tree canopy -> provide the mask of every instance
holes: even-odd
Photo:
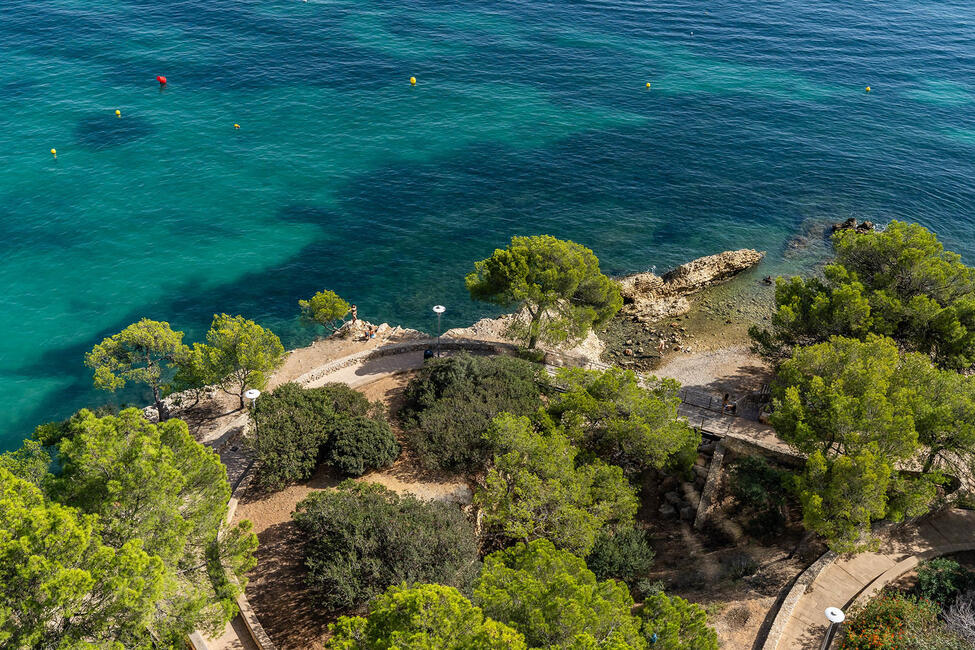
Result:
[[[274,333],[243,317],[221,314],[214,316],[211,327],[206,336],[206,345],[193,346],[200,356],[198,360],[190,356],[189,362],[201,364],[209,383],[219,384],[225,392],[239,397],[241,408],[244,404],[244,391],[249,388],[264,388],[270,375],[283,361],[285,352],[281,341]]]
[[[0,643],[5,633],[20,641],[5,643],[5,647],[84,647],[87,642],[102,646],[117,642],[133,648],[150,647],[153,643],[176,644],[193,629],[216,630],[234,615],[239,587],[225,580],[224,568],[236,574],[240,585],[246,584],[245,573],[255,565],[253,555],[257,542],[247,521],[231,528],[225,521],[230,493],[225,470],[216,453],[193,440],[183,421],[172,419],[158,425],[148,422],[137,409],[100,417],[84,409],[58,427],[56,434],[45,438],[53,447],[57,475],[48,472],[49,454],[28,441],[20,453],[4,455],[0,462],[0,488],[8,502],[0,505]],[[11,610],[3,600],[7,593],[22,602]],[[63,644],[44,641],[48,636],[65,639]],[[18,479],[7,467],[20,468]],[[9,590],[2,583],[9,578]]]
[[[431,584],[419,584],[412,587],[406,585],[394,586],[371,602],[367,617],[341,617],[329,627],[334,636],[329,640],[327,647],[334,650],[523,650],[527,648],[523,635],[507,626],[484,616],[483,612],[453,587]]]
[[[255,563],[253,556],[257,543],[248,521],[230,529],[225,523],[230,491],[226,471],[216,453],[194,441],[183,421],[175,419],[156,425],[146,421],[138,409],[126,409],[117,416],[98,417],[84,409],[68,422],[68,434],[57,447],[61,473],[49,480],[51,496],[58,501],[98,517],[102,540],[116,550],[135,540],[148,553],[162,560],[166,575],[166,590],[156,601],[154,613],[156,633],[179,636],[199,627],[218,628],[233,609],[233,593],[225,595],[231,603],[220,602],[207,575],[208,563],[217,562],[232,569],[245,585],[245,574]]]
[[[641,607],[638,614],[642,622],[642,630],[646,639],[655,639],[650,646],[653,650],[718,650],[719,645],[716,632],[707,625],[707,616],[704,608],[677,596],[669,597],[661,592],[647,597]]]
[[[478,569],[478,554],[473,528],[456,505],[418,500],[411,495],[401,496],[379,485],[348,480],[333,490],[316,492],[298,504],[293,517],[304,536],[305,562],[308,569],[308,581],[321,605],[330,612],[362,605],[391,586],[403,583],[434,582],[467,589]]]
[[[491,257],[475,263],[475,269],[464,280],[472,298],[516,310],[525,309],[528,318],[513,320],[512,335],[526,341],[528,348],[534,348],[538,341],[558,342],[583,338],[590,328],[605,324],[623,306],[619,287],[600,271],[598,260],[591,250],[576,243],[543,236],[513,237],[507,249],[496,249]]]
[[[611,580],[598,582],[583,560],[566,551],[557,549],[549,540],[541,539],[526,544],[522,543],[486,556],[481,574],[474,587],[474,602],[481,607],[485,615],[512,627],[525,635],[528,646],[536,648],[647,648],[641,633],[639,620],[629,612],[634,603],[627,588],[621,583]]]
[[[481,508],[486,529],[500,538],[522,541],[548,538],[559,547],[584,555],[592,549],[597,533],[605,526],[626,526],[631,522],[638,508],[637,496],[619,468],[597,459],[588,464],[576,465],[578,450],[558,428],[542,434],[536,431],[528,418],[502,414],[495,419],[487,435],[490,442],[498,451],[483,485],[475,494],[475,503]]]
[[[894,341],[870,334],[865,341],[836,337],[825,343],[797,349],[790,360],[783,364],[773,388],[776,407],[771,421],[782,438],[809,456],[804,474],[797,480],[807,528],[825,535],[834,550],[857,550],[869,532],[869,521],[888,517],[894,520],[923,513],[935,495],[935,486],[944,480],[939,472],[929,472],[916,477],[903,476],[896,468],[924,451],[920,433],[940,445],[945,428],[923,399],[926,379],[940,376],[928,359],[918,354],[900,355]],[[949,420],[959,412],[949,408],[941,415]],[[920,420],[915,418],[915,408],[919,409]]]
[[[561,425],[572,442],[632,474],[651,467],[656,469],[679,466],[689,467],[693,462],[702,437],[677,416],[679,383],[671,379],[650,378],[643,387],[634,371],[615,368],[599,371],[576,368],[565,368],[558,371],[556,382],[565,392],[555,396],[548,409],[555,421]]]
[[[906,349],[929,355],[942,368],[965,369],[975,363],[975,269],[964,265],[957,254],[945,250],[934,234],[919,225],[893,221],[883,232],[863,233],[842,230],[833,236],[837,258],[824,269],[822,278],[776,280],[776,310],[770,330],[752,329],[759,351],[777,360],[787,357],[795,346],[822,342],[835,335],[865,339],[870,333],[891,337]]]
[[[489,357],[460,354],[426,362],[416,378],[411,380],[405,391],[406,402],[401,415],[410,445],[423,464],[429,468],[453,471],[468,471],[481,469],[493,451],[485,435],[493,418],[503,411],[517,415],[531,415],[541,407],[540,388],[543,372],[540,366],[521,359],[504,356]]]
[[[85,364],[94,370],[94,383],[97,388],[112,391],[122,388],[129,382],[144,383],[150,388],[160,419],[166,418],[161,400],[166,371],[171,364],[182,354],[185,347],[182,343],[183,332],[173,331],[167,322],[154,321],[144,318],[98,344],[85,356]]]
[[[101,543],[97,517],[46,499],[40,489],[0,467],[0,646],[13,649],[44,648],[72,649],[83,647],[88,643],[109,647],[122,642],[128,647],[148,647],[147,622],[151,619],[154,604],[165,591],[165,573],[162,560],[145,552],[139,539],[129,540],[117,548]]]
[[[344,316],[350,312],[350,304],[331,290],[318,291],[311,299],[298,301],[303,320],[318,324],[333,332],[338,331],[344,324]]]

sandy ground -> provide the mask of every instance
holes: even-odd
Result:
[[[298,502],[315,491],[334,488],[343,478],[322,466],[311,480],[273,493],[263,493],[256,489],[248,490],[241,498],[235,519],[250,519],[260,543],[257,553],[258,564],[249,576],[247,591],[248,599],[271,638],[282,649],[317,649],[323,647],[330,619],[323,617],[306,590],[300,534],[290,517]],[[379,483],[400,493],[411,493],[420,498],[468,504],[471,499],[471,490],[466,482],[455,477],[432,474],[422,471],[405,452],[391,468],[367,474],[357,480]],[[392,413],[397,411],[401,403],[403,390],[413,374],[405,371],[356,388],[372,401],[382,401]],[[394,424],[394,430],[399,438],[401,433]]]
[[[668,377],[680,381],[683,386],[718,394],[729,392],[736,395],[758,390],[772,379],[772,371],[765,361],[751,352],[747,345],[739,344],[724,348],[710,349],[689,353],[670,355],[654,370],[654,374],[660,377]]]

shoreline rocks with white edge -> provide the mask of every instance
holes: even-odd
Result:
[[[484,318],[465,328],[455,328],[445,331],[443,336],[447,338],[484,340],[511,343],[521,343],[507,337],[507,331],[513,319],[521,317],[526,319],[526,314],[522,312],[517,314],[507,314],[494,318]],[[598,337],[594,331],[590,330],[582,340],[562,346],[553,346],[549,345],[539,346],[544,350],[552,350],[570,357],[576,357],[584,359],[590,363],[598,363],[606,347],[604,342]]]
[[[647,272],[623,277],[618,280],[624,300],[622,314],[643,322],[651,322],[684,314],[690,310],[688,296],[714,284],[725,281],[758,264],[764,257],[765,253],[750,249],[741,249],[699,258],[677,267],[661,276]]]

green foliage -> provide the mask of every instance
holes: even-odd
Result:
[[[737,461],[729,473],[729,488],[746,517],[746,528],[752,536],[763,537],[776,534],[783,527],[785,520],[782,510],[786,500],[786,488],[791,478],[791,473],[771,466],[765,458],[760,456],[746,456]]]
[[[259,462],[259,482],[266,489],[279,489],[290,483],[310,478],[323,457],[339,465],[343,472],[360,474],[368,467],[387,466],[398,454],[398,447],[387,424],[365,417],[377,409],[362,394],[344,384],[328,384],[319,388],[305,389],[294,383],[286,383],[259,397],[252,410],[255,436],[249,440]],[[358,435],[348,423],[349,419],[360,423],[365,430]]]
[[[915,586],[915,592],[919,597],[932,601],[946,610],[952,605],[959,594],[975,587],[975,574],[963,567],[956,561],[949,558],[941,557],[920,563],[917,570],[917,582]]]
[[[517,319],[512,333],[527,342],[527,348],[534,348],[539,340],[557,342],[582,338],[590,328],[605,324],[623,305],[618,285],[600,272],[598,260],[591,250],[573,242],[547,236],[513,237],[507,249],[496,249],[491,257],[475,263],[475,270],[464,279],[472,299],[485,301],[511,309],[526,309],[528,321]]]
[[[350,309],[349,303],[330,290],[317,292],[310,300],[299,300],[302,317],[305,321],[317,323],[334,332],[339,330],[344,323],[343,319]]]
[[[201,370],[192,370],[208,378],[207,384],[219,384],[226,393],[239,396],[240,406],[244,406],[243,394],[247,388],[264,388],[270,375],[284,360],[285,352],[280,340],[274,333],[243,317],[244,316],[214,315],[211,327],[206,336],[206,345],[199,345],[199,358],[187,357],[195,364],[200,364]]]
[[[367,617],[341,617],[329,627],[333,635],[326,646],[332,650],[522,650],[527,648],[523,635],[505,625],[484,616],[482,612],[454,588],[441,585],[421,584],[410,587],[405,585],[391,587],[370,604]]]
[[[387,422],[375,420],[361,416],[347,418],[340,418],[332,428],[327,461],[346,475],[360,476],[368,470],[390,466],[399,454],[400,448]]]
[[[47,476],[52,460],[50,454],[38,440],[26,440],[19,449],[13,451],[0,454],[0,468],[5,469],[15,476],[25,480],[35,485],[40,486]]]
[[[286,383],[263,395],[255,402],[251,412],[254,424],[254,437],[249,441],[256,453],[256,458],[259,463],[259,480],[264,489],[279,489],[290,483],[310,478],[318,464],[322,448],[325,444],[336,413],[326,395],[322,389],[305,389],[294,383]]]
[[[485,436],[493,417],[502,412],[524,415],[531,415],[542,406],[539,391],[542,369],[534,364],[507,356],[485,357],[462,354],[428,361],[407,387],[405,394],[406,401],[402,415],[410,446],[424,465],[430,468],[452,471],[468,471],[480,468],[490,457],[492,450]]]
[[[94,383],[96,388],[112,391],[122,388],[129,382],[144,383],[150,388],[161,419],[165,418],[161,401],[164,373],[186,347],[182,343],[183,332],[172,331],[169,323],[142,319],[96,345],[85,357],[85,364],[94,370]]]
[[[556,383],[566,391],[555,397],[549,408],[552,418],[563,427],[572,442],[632,474],[651,467],[657,469],[682,465],[688,470],[702,437],[677,416],[679,383],[671,379],[650,378],[644,388],[633,371],[615,368],[599,371],[565,367],[558,372]]]
[[[528,418],[502,414],[495,419],[487,435],[490,442],[498,451],[483,485],[475,494],[475,503],[482,509],[484,527],[494,535],[511,540],[529,541],[543,537],[552,540],[556,546],[584,555],[592,549],[596,535],[603,526],[624,527],[630,524],[638,508],[637,494],[624,477],[621,469],[598,460],[593,463],[577,466],[576,458],[578,451],[559,430],[543,433],[536,432]]]
[[[625,582],[632,588],[646,578],[653,564],[654,553],[647,539],[646,532],[640,528],[624,528],[614,532],[600,530],[592,550],[586,558],[586,564],[599,580],[614,578]]]
[[[861,339],[872,333],[891,337],[907,348],[930,356],[942,367],[960,369],[970,367],[975,360],[975,269],[964,265],[957,254],[945,251],[935,235],[919,225],[894,221],[882,232],[864,234],[844,230],[835,234],[836,260],[826,267],[822,278],[778,280],[776,286],[777,311],[773,318],[771,330],[752,330],[758,348],[774,358],[786,357],[793,346],[812,344],[836,335]]]
[[[230,491],[224,467],[216,453],[194,441],[183,421],[173,419],[157,425],[147,422],[138,409],[126,409],[117,416],[97,417],[86,409],[73,416],[67,425],[69,434],[59,444],[60,475],[49,480],[51,495],[60,502],[98,516],[102,541],[118,551],[134,542],[164,564],[165,590],[155,601],[152,627],[158,636],[174,640],[199,627],[216,630],[228,619],[226,607],[216,598],[206,572],[207,550],[215,545],[220,561],[237,571],[239,580],[246,582],[244,573],[254,566],[253,553],[258,542],[247,524],[231,529],[224,525]]]
[[[155,602],[164,590],[165,580],[162,560],[145,553],[139,540],[131,540],[117,548],[104,545],[99,538],[97,518],[47,500],[38,488],[0,467],[0,646],[13,649],[42,648],[81,648],[88,642],[105,648],[121,642],[132,648],[148,646],[147,627]]]
[[[936,373],[928,361],[916,354],[900,356],[894,341],[871,335],[864,341],[835,337],[827,343],[797,349],[790,360],[782,365],[773,390],[776,408],[771,420],[780,436],[808,456],[805,472],[797,481],[806,527],[826,536],[833,550],[854,551],[872,543],[858,541],[869,533],[870,521],[887,517],[896,520],[924,513],[936,494],[936,485],[944,481],[940,472],[931,472],[912,479],[894,472],[896,464],[913,458],[920,449],[918,423],[911,414],[921,401],[919,386],[928,371]],[[933,417],[921,425],[926,433],[938,430]]]
[[[613,580],[598,582],[583,560],[566,551],[559,550],[548,540],[540,539],[527,544],[519,543],[512,547],[487,556],[474,590],[474,602],[482,608],[485,615],[513,627],[524,635],[530,647],[559,648],[647,648],[640,632],[639,620],[629,612],[634,602],[625,586]]]
[[[699,605],[687,601],[679,597],[669,597],[661,592],[647,597],[639,612],[644,636],[649,640],[656,636],[656,641],[649,646],[654,650],[715,650],[719,648],[716,632],[707,625],[707,615],[705,609]]]
[[[949,630],[938,620],[939,608],[936,604],[925,599],[917,599],[897,593],[886,593],[873,599],[865,606],[849,613],[844,627],[845,635],[839,646],[841,650],[965,650],[972,647]]]
[[[293,517],[304,535],[305,563],[308,569],[308,581],[323,609],[333,611],[360,606],[392,585],[420,582],[439,583],[464,589],[469,586],[477,570],[477,547],[472,527],[456,506],[435,502],[421,501],[409,495],[401,496],[379,485],[350,481],[341,483],[336,490],[317,492],[299,503]]]

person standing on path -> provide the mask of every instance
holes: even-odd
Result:
[[[350,309],[351,315],[351,323],[354,324],[357,322],[357,305],[353,304]]]

